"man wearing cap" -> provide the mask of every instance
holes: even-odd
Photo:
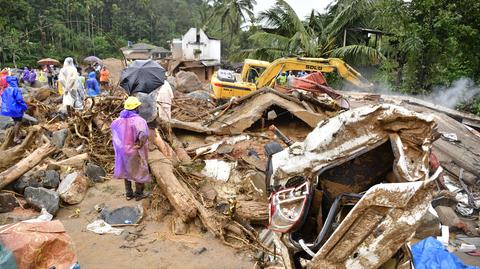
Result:
[[[138,98],[130,96],[124,103],[124,110],[120,114],[119,118],[113,121],[111,125],[112,135],[112,141],[115,152],[115,157],[114,178],[119,179],[123,179],[125,183],[126,195],[127,200],[134,198],[138,201],[148,196],[144,191],[144,183],[151,181],[147,160],[148,147],[147,147],[149,130],[146,121],[138,115],[137,110],[141,103]],[[135,182],[135,194],[132,188],[132,182]]]

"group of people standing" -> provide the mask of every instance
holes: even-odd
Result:
[[[139,108],[142,104],[138,98],[131,96],[124,102],[124,108],[119,117],[111,123],[112,141],[115,153],[115,161],[114,178],[124,180],[127,200],[133,199],[140,200],[148,196],[144,189],[145,183],[151,180],[147,159],[149,130],[147,123],[138,113]],[[82,69],[75,65],[73,58],[69,57],[64,60],[63,66],[58,73],[58,85],[63,97],[61,112],[68,114],[69,107],[76,110],[82,110],[86,96],[98,96],[101,92],[101,85],[108,85],[109,73],[105,67],[101,68],[99,74],[94,70],[90,70],[86,79],[82,74]],[[16,76],[8,74],[4,69],[0,74],[1,115],[13,118],[14,124],[15,142],[20,144],[19,132],[23,116],[28,107],[22,96],[22,91],[19,87],[19,80]],[[159,117],[163,123],[171,120],[171,103],[173,96],[172,88],[166,80],[165,83],[160,89],[156,100],[159,105]],[[53,66],[46,66],[47,75],[50,86],[55,83],[53,79]],[[22,78],[25,82],[30,82],[30,75],[25,68]],[[135,192],[132,185],[132,182],[135,186]],[[100,82],[96,79],[99,77]]]
[[[91,70],[88,74],[88,78],[85,78],[82,73],[82,69],[74,64],[73,58],[69,57],[65,59],[64,64],[58,75],[59,91],[63,96],[63,103],[62,112],[66,112],[69,106],[74,109],[79,110],[83,109],[83,104],[86,97],[95,97],[101,94],[101,87],[99,82],[97,79],[97,72]],[[109,73],[106,67],[102,67],[103,75],[100,72],[100,80],[104,85],[108,86],[109,77]]]

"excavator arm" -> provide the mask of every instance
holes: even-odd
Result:
[[[257,89],[267,86],[272,86],[276,77],[282,72],[293,71],[307,71],[327,73],[336,71],[342,77],[354,85],[361,88],[369,88],[373,86],[370,82],[363,77],[360,73],[347,64],[342,60],[338,58],[280,58],[271,63],[271,64],[261,75],[258,80],[257,85]]]

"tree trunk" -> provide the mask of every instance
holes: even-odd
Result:
[[[185,223],[192,219],[197,215],[197,208],[194,206],[196,201],[192,193],[181,184],[173,173],[173,166],[171,161],[167,158],[158,150],[149,151],[148,162],[151,170],[156,179],[157,183],[170,202]]]
[[[268,210],[268,203],[264,202],[246,201],[237,201],[235,211],[236,215],[242,219],[250,221],[252,223],[267,223],[269,215]]]
[[[45,158],[51,154],[56,150],[55,146],[50,143],[48,143],[36,149],[36,150],[13,166],[6,170],[0,173],[0,189],[2,189],[6,186],[11,183],[37,165]]]

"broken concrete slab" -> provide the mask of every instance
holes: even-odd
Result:
[[[50,214],[55,215],[59,208],[59,202],[60,202],[58,193],[52,190],[47,189],[42,187],[35,188],[31,187],[26,187],[24,194],[25,198],[28,204],[40,211],[44,207]]]
[[[85,196],[88,188],[88,182],[86,178],[82,173],[75,172],[65,176],[65,177],[61,182],[59,186],[57,191],[60,197],[65,203],[70,204],[77,204],[81,202]]]

